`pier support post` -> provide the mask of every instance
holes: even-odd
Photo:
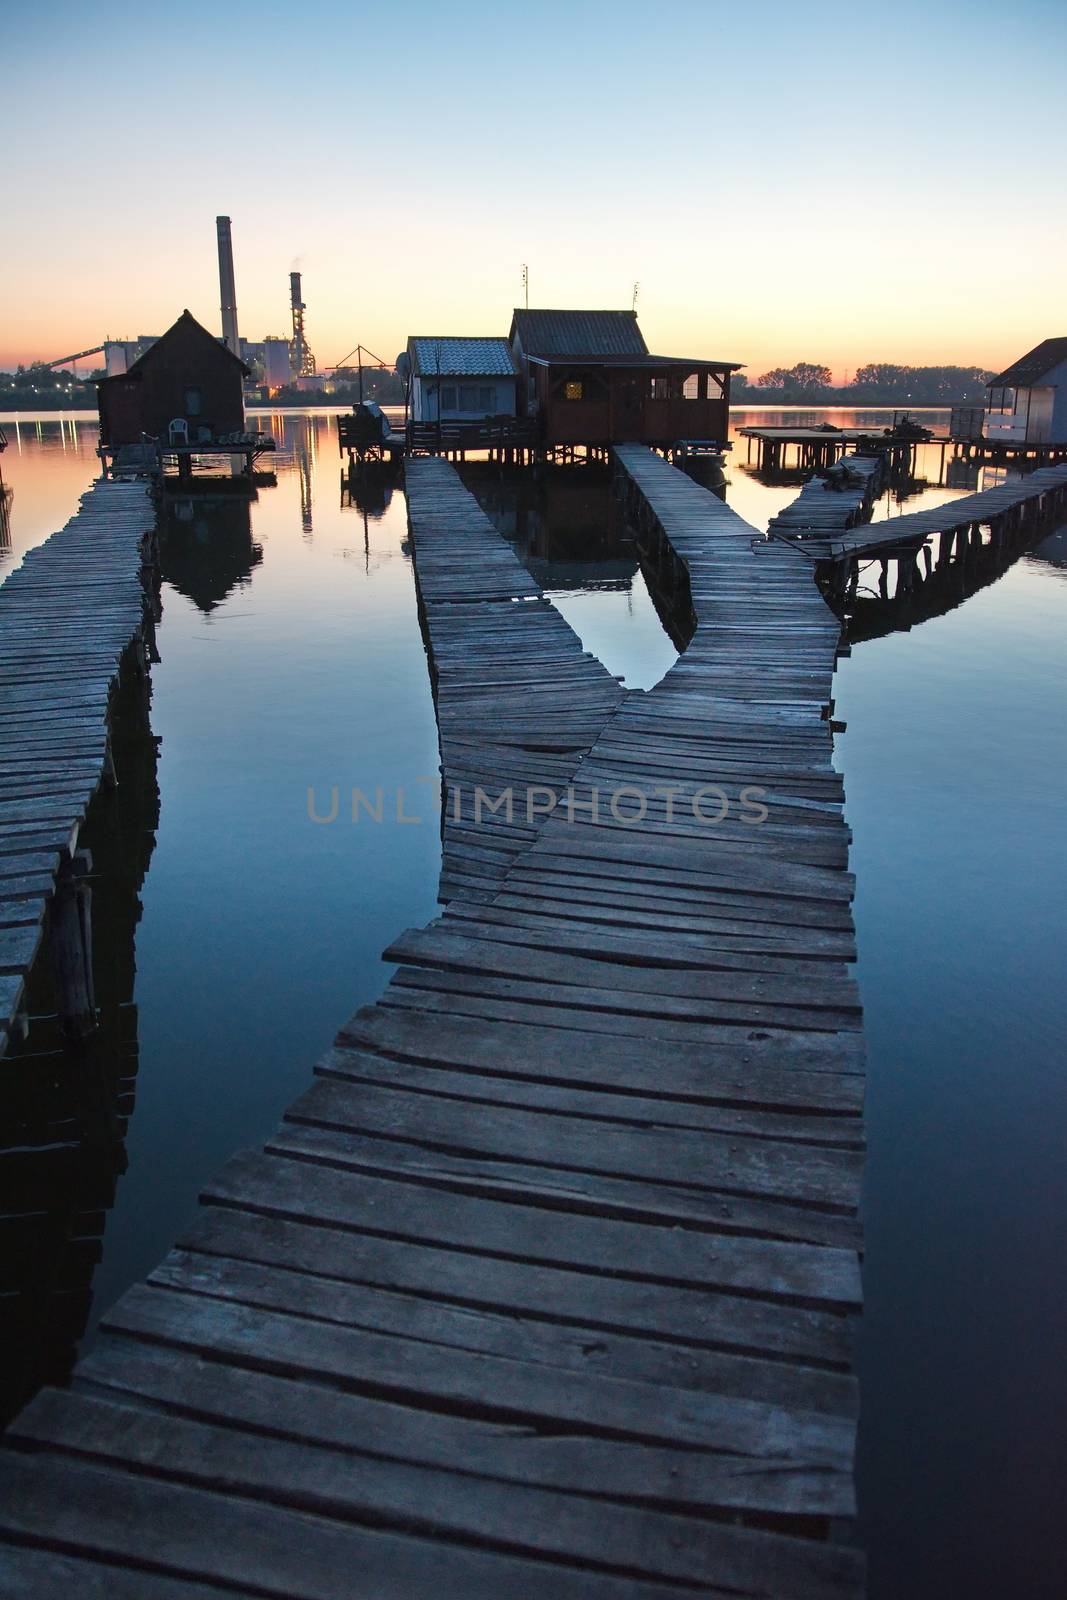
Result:
[[[51,950],[58,1014],[63,1032],[73,1039],[87,1039],[97,1026],[92,964],[91,915],[91,891],[86,878],[92,864],[88,852],[82,851],[67,858],[59,868],[51,911]]]

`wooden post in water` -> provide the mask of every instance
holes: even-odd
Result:
[[[86,1039],[95,1031],[97,1025],[92,963],[91,916],[91,890],[86,880],[92,861],[86,850],[65,858],[59,869],[51,911],[51,948],[58,1014],[63,1031],[72,1038]]]

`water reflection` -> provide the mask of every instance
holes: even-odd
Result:
[[[126,1166],[126,1128],[133,1112],[138,1058],[134,939],[141,912],[140,893],[153,849],[159,812],[155,741],[150,732],[143,681],[127,659],[120,676],[113,708],[112,747],[118,786],[102,788],[90,807],[79,841],[91,854],[93,966],[99,1029],[90,1042],[75,1048],[60,1033],[47,953],[36,961],[27,986],[28,1033],[5,1057],[0,1083],[0,1226],[4,1240],[0,1319],[0,1425],[44,1382],[65,1379],[89,1317],[94,1271],[102,1256],[106,1220]]]
[[[844,605],[847,641],[853,644],[910,629],[948,613],[1001,579],[1025,555],[1056,564],[1066,558],[1052,519],[1036,526],[1029,521],[1016,528],[1002,523],[969,531],[954,540],[945,535],[928,540],[913,560],[907,558],[903,578],[898,570],[894,592],[890,593],[889,560],[874,560],[861,566],[857,594]]]
[[[249,584],[254,569],[263,559],[262,547],[253,540],[249,494],[237,490],[224,494],[199,493],[186,497],[164,496],[160,516],[162,578],[193,602],[206,615],[220,606],[235,589]]]
[[[841,665],[834,693],[848,732],[837,748],[847,779],[869,1067],[861,1489],[873,1600],[1062,1593],[1059,1390],[1060,1240],[1067,1205],[1062,812],[1064,685],[1067,681],[1067,532],[1058,531],[988,575],[995,552],[985,545],[929,579],[889,624],[877,592],[861,596],[851,623],[866,644]],[[0,1165],[10,1246],[0,1302],[14,1336],[12,1382],[24,1386],[69,1357],[93,1282],[96,1310],[150,1270],[180,1230],[201,1184],[237,1147],[258,1145],[307,1082],[310,1062],[348,1012],[381,992],[380,952],[402,927],[423,925],[436,911],[438,827],[313,827],[306,814],[307,787],[417,788],[437,767],[437,739],[412,582],[400,485],[314,476],[337,447],[330,416],[273,417],[269,429],[292,454],[278,461],[278,488],[247,505],[240,534],[225,531],[235,504],[206,509],[207,541],[176,525],[152,700],[163,804],[151,874],[140,884],[155,825],[155,744],[144,747],[143,778],[126,778],[110,805],[126,806],[114,897],[116,929],[99,948],[98,993],[114,1017],[104,1095],[83,1103],[90,1079],[60,1075],[46,1030],[37,1033],[44,1071],[19,1056],[3,1079],[20,1102],[31,1158],[45,1170],[40,1134],[62,1126],[89,1155],[83,1172],[48,1179],[40,1208],[11,1205],[16,1167]],[[491,473],[471,483],[552,585],[550,592],[587,644],[632,682],[655,681],[675,656],[654,612],[650,574],[625,528],[596,525],[599,485],[584,473],[572,490],[527,486],[525,502]],[[17,492],[14,554],[65,521],[95,470],[91,431],[46,421],[4,459]],[[752,479],[734,455],[726,499],[761,528],[797,490]],[[932,504],[986,485],[974,466],[919,457],[920,503]],[[96,933],[104,939],[108,874],[102,868],[94,902]],[[139,1037],[137,1108],[128,1129],[133,1057]],[[95,1256],[125,1149],[129,1164]],[[45,1325],[63,1348],[48,1354]],[[890,494],[875,515],[895,514]]]
[[[656,574],[643,567],[637,535],[628,524],[608,469],[590,465],[546,468],[537,472],[470,464],[463,469],[463,478],[496,528],[512,543],[520,559],[588,649],[631,687],[651,688],[673,664],[677,650],[671,636],[671,613],[675,597],[668,583],[669,571]]]

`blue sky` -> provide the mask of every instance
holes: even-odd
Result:
[[[6,217],[0,362],[58,355],[110,336],[160,331],[186,304],[213,328],[219,320],[213,217],[233,216],[241,333],[250,338],[287,330],[287,271],[302,266],[311,343],[322,365],[337,361],[359,340],[391,359],[410,332],[504,332],[528,260],[532,304],[629,305],[635,280],[645,335],[661,351],[742,359],[754,370],[802,358],[826,361],[840,374],[867,359],[1004,362],[1046,335],[1067,331],[1063,307],[1065,119],[1062,73],[1067,7],[899,4],[875,14],[847,5],[454,4],[188,4],[181,11],[61,2],[45,10],[9,9],[5,29],[9,70]]]

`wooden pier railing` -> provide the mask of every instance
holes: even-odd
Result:
[[[357,1593],[381,1600],[491,1600],[536,1594],[560,1600],[666,1600],[686,1594],[816,1600],[862,1594],[863,1560],[850,1541],[855,1410],[850,1320],[860,1303],[858,1218],[864,1072],[840,778],[832,768],[826,715],[839,629],[806,568],[648,450],[620,448],[620,475],[651,540],[668,542],[687,569],[698,624],[688,651],[655,690],[622,695],[548,609],[452,471],[439,462],[409,463],[408,486],[420,597],[435,668],[446,781],[549,791],[513,838],[493,815],[446,837],[447,910],[427,928],[404,933],[385,954],[399,965],[378,1003],[352,1017],[267,1146],[235,1158],[207,1188],[200,1217],[147,1282],[122,1297],[68,1392],[44,1390],[19,1418],[0,1465],[0,1577],[9,1589],[176,1600],[226,1592],[318,1600]]]

